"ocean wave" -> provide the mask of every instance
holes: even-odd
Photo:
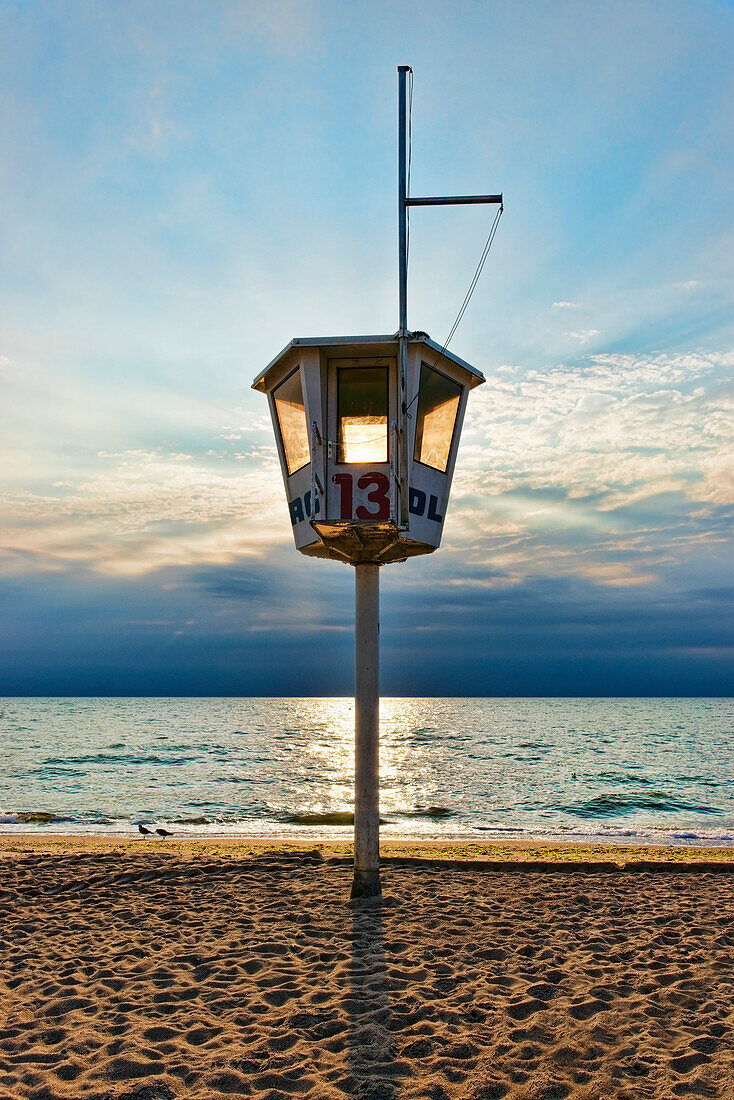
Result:
[[[716,828],[683,829],[643,821],[635,828],[624,820],[561,822],[545,825],[509,826],[480,822],[415,820],[403,823],[381,819],[391,840],[423,839],[433,841],[465,843],[481,839],[481,843],[505,842],[510,840],[631,846],[647,845],[713,847],[732,847],[734,840],[731,824]],[[320,835],[327,839],[343,839],[353,824],[353,815],[340,812],[317,814],[283,814],[279,818],[237,814],[189,818],[151,809],[143,814],[116,820],[56,815],[53,821],[40,820],[22,823],[15,814],[0,814],[0,834],[30,831],[53,835],[130,837],[137,836],[138,819],[169,828],[177,837],[204,838],[269,838],[286,841],[298,836]]]
[[[83,813],[67,812],[63,813],[43,810],[24,810],[5,813],[0,813],[0,824],[10,825],[14,824],[59,825],[107,826],[112,824],[117,820],[126,820],[126,818],[116,818],[107,814],[91,811]]]
[[[434,741],[440,736],[438,730],[432,727],[422,727],[406,731],[400,738],[407,743],[413,743],[430,742]],[[454,740],[450,735],[446,735],[446,740]]]
[[[182,756],[167,756],[156,753],[121,753],[99,752],[98,753],[58,758],[48,758],[41,763],[36,770],[42,772],[44,768],[72,765],[114,764],[131,765],[151,764],[172,765],[180,765],[194,762],[196,758],[190,755]]]
[[[653,786],[660,780],[649,779],[638,774],[627,774],[617,771],[599,771],[595,777],[597,782],[605,784],[631,784],[644,787]]]
[[[337,812],[311,813],[284,813],[280,818],[283,822],[294,825],[315,826],[327,825],[344,826],[354,825],[354,814],[349,812]]]
[[[282,814],[275,814],[276,818],[290,824],[310,825],[354,825],[354,813],[347,811],[330,811],[328,812],[289,812]],[[441,820],[456,816],[456,812],[448,808],[439,806],[431,806],[424,808],[419,807],[413,810],[397,811],[388,811],[389,818],[380,818],[380,824],[390,824],[393,818]]]
[[[393,816],[403,818],[426,818],[438,820],[456,816],[456,811],[446,807],[440,806],[430,806],[428,807],[418,807],[413,810],[407,811],[394,811]]]
[[[352,812],[333,811],[318,813],[288,813],[281,815],[280,820],[288,824],[307,826],[354,826],[354,816]],[[380,825],[390,824],[389,820],[380,817]]]
[[[29,776],[38,776],[46,779],[55,778],[75,777],[78,778],[83,777],[87,774],[83,769],[64,766],[60,765],[42,765],[35,768],[28,769],[25,774]]]
[[[663,812],[691,812],[704,815],[717,816],[723,813],[721,808],[703,803],[674,797],[662,791],[620,793],[603,794],[582,802],[551,805],[548,809],[580,818],[605,818],[622,816],[646,811]]]
[[[68,815],[62,815],[46,811],[19,811],[9,816],[16,822],[22,824],[47,824],[65,822],[72,820]]]

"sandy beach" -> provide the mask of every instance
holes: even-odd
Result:
[[[0,1034],[0,1096],[5,1100],[166,1100],[244,1095],[269,1100],[290,1096],[491,1100],[504,1097],[532,1100],[701,1097],[734,1098],[734,878],[733,851],[568,849],[532,847],[387,848],[382,902],[347,903],[351,874],[347,845],[280,846],[252,843],[5,837],[0,843],[2,952]]]

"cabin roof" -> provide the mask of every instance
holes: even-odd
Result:
[[[398,334],[385,335],[313,337],[293,338],[282,350],[257,376],[252,384],[252,388],[267,393],[266,377],[293,349],[301,347],[331,347],[396,344],[398,340]],[[427,348],[460,366],[473,376],[472,387],[485,382],[484,375],[474,367],[453,353],[444,349],[423,332],[408,333],[408,344],[423,343]]]

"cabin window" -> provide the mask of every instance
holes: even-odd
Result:
[[[414,452],[414,460],[445,473],[449,462],[453,437],[462,389],[459,384],[422,362],[421,368]]]
[[[388,367],[340,367],[337,371],[337,403],[339,463],[383,463],[388,461]]]
[[[309,463],[310,459],[308,432],[300,369],[298,368],[290,375],[274,390],[273,395],[288,474],[291,475]]]

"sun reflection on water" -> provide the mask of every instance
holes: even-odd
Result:
[[[352,811],[354,791],[354,701],[348,698],[308,699],[308,738],[301,747],[300,780],[293,791],[303,813],[326,814]],[[418,700],[382,698],[380,705],[380,800],[382,814],[412,814],[433,804],[436,784],[432,780],[433,767],[430,758],[430,741],[419,727]]]

